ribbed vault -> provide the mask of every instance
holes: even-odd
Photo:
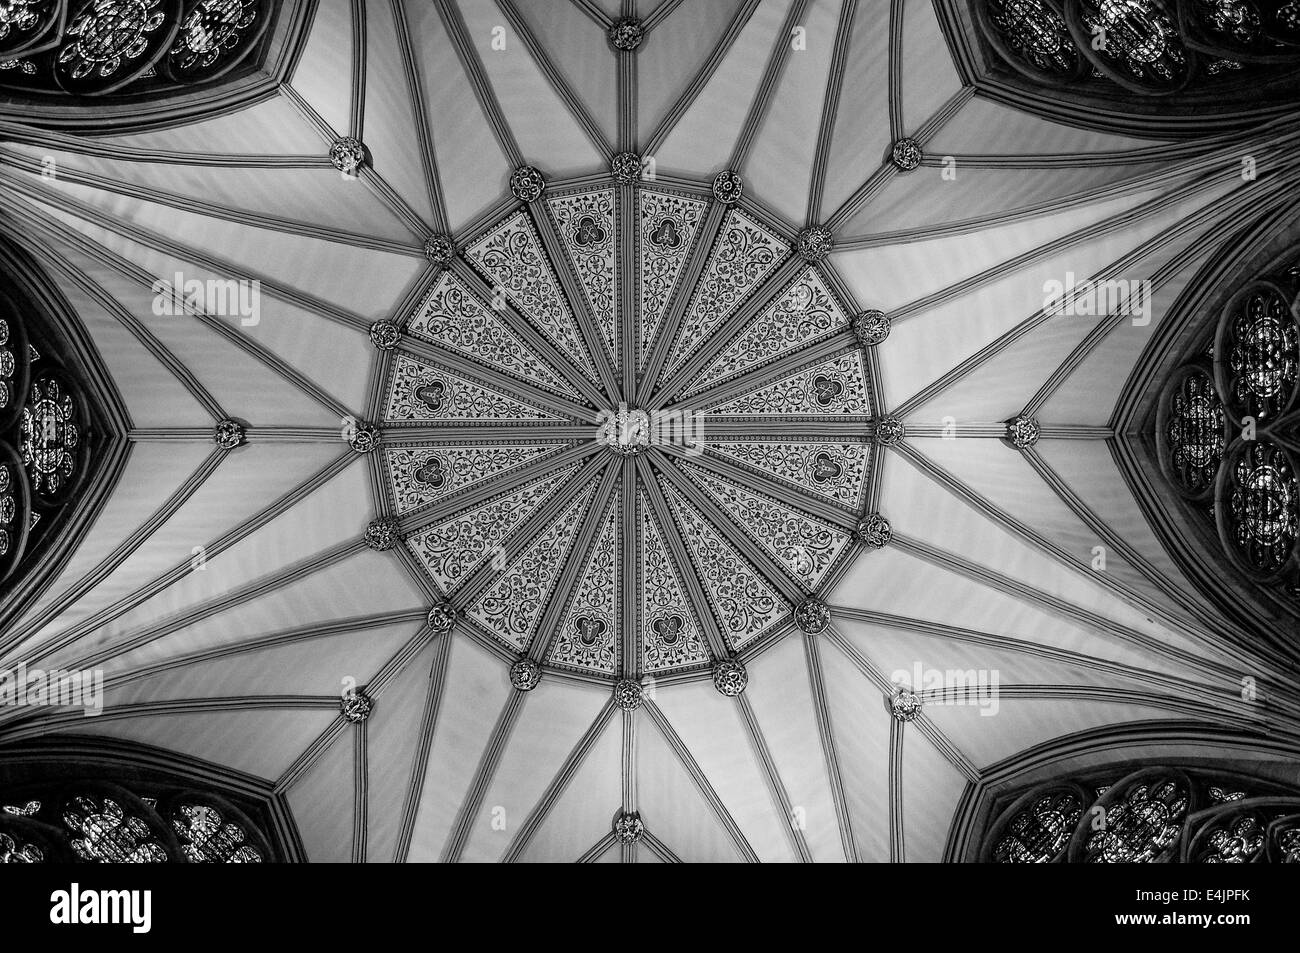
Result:
[[[288,807],[309,860],[929,861],[967,843],[976,801],[1021,757],[1140,725],[1150,758],[1185,753],[1187,737],[1296,739],[1300,725],[1286,658],[1258,653],[1188,578],[1153,528],[1124,460],[1143,423],[1128,401],[1175,300],[1246,217],[1285,213],[1299,177],[1293,119],[1162,141],[1051,121],[967,85],[932,3],[846,0],[435,0],[318,4],[294,68],[270,97],[187,125],[90,137],[0,122],[0,227],[58,281],[118,389],[129,423],[124,474],[58,573],[24,599],[0,639],[0,664],[106,671],[104,714],[0,707],[0,745],[64,735],[145,743],[263,781]],[[647,665],[644,548],[658,539],[700,652],[680,668]],[[537,509],[483,547],[458,584],[419,545],[424,533],[519,492]],[[765,234],[775,263],[731,309],[692,307],[740,214]],[[703,412],[703,455],[659,444],[625,456],[595,435],[621,403],[633,410]],[[724,442],[857,447],[861,481],[842,497],[808,474],[726,457]],[[1044,289],[1067,276],[1150,280],[1150,317],[1050,313]],[[725,552],[771,594],[771,613],[746,638],[734,638],[709,573]],[[805,558],[726,509],[743,494],[843,544],[807,574]],[[158,282],[258,282],[258,313],[203,308],[157,313]],[[643,225],[692,245],[650,335]],[[528,582],[549,579],[521,639],[485,604],[523,559]],[[997,709],[924,683],[931,672],[997,673]],[[833,320],[759,358],[767,334],[820,295]],[[619,647],[594,668],[555,657],[584,632],[580,617]],[[451,448],[514,447],[518,469],[457,469]],[[460,319],[501,328],[498,353],[452,346]],[[516,272],[489,253],[535,243],[537,269]],[[852,319],[878,310],[889,332],[864,342]],[[671,229],[639,210],[656,198],[678,202]],[[610,40],[619,19],[640,18],[639,44]],[[606,537],[620,576],[597,592]],[[738,203],[714,190],[726,170],[744,183]],[[1237,755],[1243,764],[1278,760],[1278,749],[1259,745]],[[636,700],[614,691],[620,680],[649,676]],[[712,408],[748,398],[751,412],[709,416]],[[534,168],[547,188],[533,196],[519,168]],[[222,421],[236,424],[240,438],[213,444]],[[796,409],[823,393],[839,410]],[[623,153],[644,170],[618,181]]]

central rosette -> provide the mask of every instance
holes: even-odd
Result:
[[[538,665],[612,679],[699,672],[744,660],[747,652],[797,625],[796,608],[823,595],[863,537],[854,530],[866,514],[872,419],[867,353],[884,335],[862,336],[854,326],[879,328],[884,315],[859,312],[828,265],[829,234],[816,244],[740,203],[741,189],[638,181],[607,185],[546,183],[529,169],[521,204],[473,234],[448,241],[399,340],[375,335],[388,345],[381,459],[387,494],[380,516],[395,518],[402,545],[465,633],[486,645],[502,646]]]
[[[641,453],[651,445],[652,435],[651,417],[646,411],[635,408],[628,408],[624,403],[614,410],[604,412],[596,437],[597,441],[619,455],[628,456]]]

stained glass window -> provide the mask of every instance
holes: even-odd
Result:
[[[50,328],[16,289],[12,294],[0,291],[0,583],[13,574],[58,524],[63,513],[73,505],[86,476],[96,435],[81,388],[57,356],[59,351]]]
[[[1241,445],[1234,454],[1227,472],[1229,488],[1226,497],[1219,502],[1220,520],[1227,532],[1232,552],[1240,558],[1251,571],[1271,575],[1281,571],[1294,559],[1297,537],[1297,525],[1300,520],[1300,488],[1291,456],[1279,446],[1263,441],[1253,441]]]
[[[0,568],[0,579],[5,574],[3,570],[15,567],[22,552],[26,534],[26,515],[30,508],[24,492],[21,463],[9,448],[0,448]]]
[[[259,20],[266,21],[266,16],[258,0],[204,0],[188,7],[188,12],[164,61],[167,72],[175,79],[192,82],[217,76],[237,64],[251,47],[251,42],[258,34]]]
[[[264,849],[258,846],[249,832],[253,829],[250,821],[234,808],[215,799],[195,794],[188,794],[175,799],[170,806],[168,819],[179,840],[182,851],[190,863],[262,863],[266,858]]]
[[[1190,859],[1194,862],[1207,863],[1241,863],[1254,862],[1262,856],[1266,840],[1265,829],[1268,819],[1264,809],[1248,810],[1221,815],[1205,826],[1194,845]]]
[[[59,851],[37,826],[20,818],[0,815],[0,863],[37,863],[54,862],[61,858]]]
[[[1158,96],[1208,88],[1249,75],[1269,79],[1291,76],[1300,64],[1300,0],[1277,5],[1245,0],[1066,0],[972,0],[976,23],[1003,64],[1048,86],[1090,87]]]
[[[73,795],[64,805],[61,818],[74,852],[82,861],[124,863],[162,863],[168,860],[167,851],[149,822],[148,807],[137,799],[107,792],[96,793],[88,792]]]
[[[1300,863],[1300,814],[1279,819],[1271,824],[1268,833],[1269,861],[1285,863]]]
[[[66,4],[49,0],[0,0],[0,86],[57,97],[166,92],[219,78],[240,65],[255,65],[255,51],[260,47],[279,4],[263,0],[67,0]]]
[[[57,790],[11,797],[0,791],[0,863],[80,862],[85,863],[262,863],[276,858],[268,842],[249,816],[217,795],[191,790],[172,792],[162,790],[145,797],[118,785],[96,781],[57,785]]]
[[[1192,350],[1192,357],[1172,375],[1161,396],[1156,423],[1162,469],[1174,487],[1214,523],[1214,533],[1230,561],[1258,584],[1269,586],[1283,601],[1300,602],[1300,395],[1300,321],[1293,303],[1300,299],[1300,269],[1291,259],[1267,274],[1247,282],[1230,295],[1218,315],[1214,332]]]
[[[1037,791],[1032,794],[1021,809],[1013,811],[1004,831],[994,842],[992,859],[1000,863],[1045,863],[1060,859],[1077,826],[1087,799],[1084,789],[1071,785]]]
[[[1229,307],[1222,329],[1220,348],[1224,351],[1225,393],[1229,406],[1236,414],[1267,422],[1274,419],[1292,403],[1297,389],[1297,372],[1300,365],[1300,329],[1285,290],[1274,283],[1257,282],[1245,289]]]
[[[1164,409],[1168,416],[1163,428],[1171,477],[1178,486],[1190,496],[1202,496],[1212,490],[1226,445],[1225,416],[1223,407],[1215,391],[1211,373],[1203,367],[1191,367],[1180,373],[1166,396]]]
[[[81,435],[82,429],[79,399],[74,387],[56,372],[43,372],[32,381],[22,414],[19,435],[19,447],[32,491],[42,500],[54,502],[64,499],[80,477],[82,444]]]
[[[61,0],[0,0],[0,56],[7,57],[30,47],[56,26],[59,17]]]
[[[989,36],[1009,63],[1034,78],[1051,78],[1069,79],[1078,77],[1084,70],[1085,60],[1074,44],[1060,6],[1052,0],[988,0],[983,4]]]
[[[1182,826],[1191,806],[1190,784],[1181,772],[1159,771],[1141,773],[1112,786],[1094,805],[1095,815],[1099,822],[1084,840],[1078,860],[1089,863],[1126,863],[1157,862],[1171,859],[1178,844]]]
[[[1186,84],[1194,70],[1194,55],[1185,45],[1176,27],[1177,15],[1158,0],[1076,0],[1078,15],[1073,31],[1077,42],[1082,40],[1094,63],[1107,77],[1123,85],[1131,85],[1143,90],[1175,90]]]
[[[997,813],[984,838],[981,859],[998,863],[1127,863],[1192,862],[1201,863],[1300,862],[1300,792],[1285,790],[1270,782],[1231,778],[1204,769],[1156,766],[1130,770],[1126,768],[1104,769],[1076,779],[1060,779],[1040,784],[1015,797]]]

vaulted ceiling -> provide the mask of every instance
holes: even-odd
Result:
[[[0,227],[60,285],[126,413],[124,469],[64,561],[0,634],[0,666],[105,670],[104,714],[0,708],[0,744],[66,735],[141,742],[264,780],[287,806],[308,860],[934,861],[944,858],[989,789],[1066,764],[1163,757],[1279,761],[1271,744],[1300,735],[1299,706],[1280,689],[1244,699],[1241,680],[1293,685],[1277,655],[1256,651],[1170,554],[1128,472],[1158,342],[1172,353],[1179,302],[1248,218],[1293,207],[1298,172],[1293,116],[1201,137],[1109,132],[977,91],[938,2],[846,0],[329,0],[316,5],[296,56],[271,94],[200,120],[89,136],[16,121],[0,122]],[[1150,319],[1047,312],[1045,290],[1070,276],[1152,281]],[[703,414],[699,448],[630,447],[595,435],[618,404]],[[257,313],[157,313],[157,282],[258,281]],[[896,690],[948,669],[996,674],[996,705],[932,696],[900,711]],[[340,174],[328,154],[344,136],[365,144],[357,175]],[[644,17],[640,46],[621,53],[607,32],[624,15]],[[622,811],[639,813],[644,836],[621,845],[610,827]],[[643,158],[635,186],[610,175],[611,161],[627,151]],[[374,703],[364,718],[344,717],[339,694],[354,686]],[[889,331],[865,342],[852,319],[878,309]],[[537,169],[546,191],[520,196],[519,166]],[[713,187],[726,169],[744,181],[738,202]],[[1038,428],[1017,447],[1005,423],[1024,415]],[[237,446],[213,444],[222,420],[243,426]],[[716,670],[727,659],[741,663],[743,691]],[[643,680],[642,698],[616,695],[620,679]],[[808,225],[828,228],[830,247],[809,247]],[[889,521],[884,536],[858,528],[872,513]],[[893,148],[913,139],[919,166]]]

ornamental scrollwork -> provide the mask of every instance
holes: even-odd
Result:
[[[708,522],[703,519],[674,489],[667,488],[666,493],[677,527],[686,543],[706,592],[733,649],[739,648],[770,627],[788,611],[788,607],[763,578],[750,567]]]
[[[765,548],[793,578],[808,589],[814,589],[848,543],[849,537],[823,521],[792,509],[787,505],[733,483],[697,466],[684,464],[683,471],[715,499],[748,535]]]
[[[618,543],[619,511],[617,505],[611,504],[602,524],[599,536],[586,562],[580,584],[553,642],[548,661],[556,665],[567,666],[610,675],[615,671],[618,627],[617,620],[618,590],[620,572]]]
[[[574,464],[436,525],[412,536],[407,545],[446,594],[451,594],[484,559],[502,552],[505,539],[558,489],[578,467]]]
[[[776,267],[789,252],[789,244],[739,209],[732,208],[727,213],[717,242],[695,292],[695,296],[682,324],[675,347],[665,366],[670,374],[692,353],[697,345],[714,331],[754,290]]]
[[[456,492],[472,484],[494,477],[559,450],[560,444],[486,444],[439,447],[435,449],[411,447],[392,447],[387,450],[385,461],[396,511],[401,514],[417,508],[433,500]]]
[[[638,297],[641,320],[641,344],[643,351],[656,336],[662,318],[692,246],[693,239],[703,216],[707,203],[690,197],[644,188],[638,189],[638,209],[641,253]]]
[[[864,444],[808,442],[766,443],[712,441],[707,448],[707,452],[721,455],[755,471],[772,475],[802,489],[851,507],[856,507],[861,501],[870,460],[870,449]],[[835,468],[826,466],[829,459]]]
[[[848,318],[815,269],[809,267],[733,341],[705,370],[684,393],[688,396],[841,330],[848,325]]]
[[[583,493],[521,554],[516,558],[468,611],[468,615],[492,634],[518,650],[525,648],[531,640],[543,609],[574,541],[593,488]]]
[[[643,664],[647,672],[668,671],[706,663],[708,655],[658,528],[648,511],[648,502],[642,494],[639,503],[641,514],[641,554],[640,577],[642,612]]]
[[[524,419],[533,420],[553,419],[553,415],[541,408],[532,406],[487,386],[401,354],[395,364],[389,402],[385,417],[387,421],[404,422],[460,421],[465,422]]]
[[[524,382],[567,396],[578,396],[553,368],[534,353],[504,322],[498,314],[474,296],[454,273],[444,270],[419,307],[408,328],[411,334],[437,346],[459,353],[488,368],[501,371]]]
[[[550,199],[547,204],[599,327],[603,341],[616,365],[620,354],[615,317],[618,297],[615,209],[614,194],[611,189],[557,196]]]
[[[467,249],[466,255],[472,263],[563,351],[593,377],[594,370],[571,311],[559,291],[556,277],[542,250],[535,228],[526,211],[520,210],[495,227]]]
[[[823,361],[708,409],[706,413],[711,416],[812,417],[837,415],[867,417],[871,416],[871,403],[861,351],[855,350]]]

